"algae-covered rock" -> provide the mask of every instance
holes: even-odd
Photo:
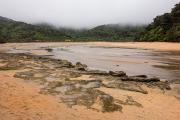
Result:
[[[95,70],[89,70],[85,73],[89,74],[100,75],[107,75],[109,74],[105,71]]]
[[[109,71],[109,74],[113,76],[121,77],[126,76],[126,73],[122,71]]]
[[[74,67],[72,63],[66,60],[58,60],[58,66],[56,66],[56,68],[60,68],[62,67],[69,68],[73,68]]]
[[[9,62],[5,65],[0,67],[0,70],[17,70],[23,68],[25,65],[23,63],[15,61],[11,61]]]
[[[147,86],[152,88],[156,88],[157,87],[161,89],[162,90],[171,90],[170,83],[167,81],[158,81],[160,82],[155,82],[147,83]]]
[[[24,72],[18,72],[13,76],[15,77],[24,79],[28,80],[33,78],[34,74],[32,71],[26,71]]]
[[[99,95],[97,98],[96,102],[100,105],[101,105],[101,110],[102,112],[106,112],[121,111],[122,109],[122,107],[121,106],[114,103],[114,100],[112,96],[106,94],[104,95]]]
[[[125,81],[129,81],[142,82],[157,82],[161,80],[158,78],[148,78],[142,77],[138,77],[134,76],[136,77],[125,77],[120,80]]]
[[[92,80],[88,81],[81,81],[80,84],[81,82],[80,87],[88,89],[93,88],[97,88],[101,87],[102,83],[102,81],[98,80]]]
[[[139,92],[145,94],[149,93],[140,86],[140,85],[133,83],[128,82],[116,81],[112,81],[114,82],[109,82],[109,83],[105,85],[105,87],[112,88],[120,89],[130,91]]]
[[[79,62],[77,62],[75,66],[75,67],[77,70],[86,71],[87,69],[87,65],[85,64],[83,64]]]
[[[127,96],[127,99],[125,101],[119,100],[115,101],[118,103],[124,105],[131,105],[139,107],[143,107],[142,104],[141,104],[134,100],[132,96]]]

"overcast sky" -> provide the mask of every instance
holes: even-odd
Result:
[[[141,24],[139,23],[145,24],[150,23],[155,16],[162,14],[166,12],[170,12],[174,5],[180,1],[178,0],[0,0],[0,16],[8,17],[9,18],[30,23],[45,22],[60,26],[76,27],[80,28],[85,27],[93,27],[98,25],[114,23],[127,24],[127,23],[136,24]]]

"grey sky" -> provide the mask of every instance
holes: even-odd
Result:
[[[20,21],[29,22],[27,23],[46,22],[60,26],[83,27],[92,27],[97,25],[115,23],[119,23],[124,24],[128,23],[135,24],[144,23],[142,24],[150,23],[154,17],[161,14],[166,12],[170,12],[171,8],[180,1],[178,0],[0,0],[0,16],[2,16],[14,19]]]

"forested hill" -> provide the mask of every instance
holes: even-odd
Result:
[[[139,34],[144,31],[145,25],[136,25],[138,26],[132,25],[122,25],[114,24],[110,24],[108,25],[104,25],[98,26],[92,29],[88,30],[85,34],[85,36],[86,36],[93,39],[103,40],[116,41],[116,40],[123,41],[131,40],[131,41],[136,39]]]
[[[33,25],[21,22],[18,22],[7,18],[1,17],[0,18],[0,41],[3,42],[24,42],[43,41],[63,41],[69,39],[73,41],[112,41],[133,40],[143,31],[145,27],[143,26],[132,26],[128,25],[124,26],[112,24],[113,25],[103,25],[90,29],[84,29],[80,30],[63,28],[55,28],[55,27],[48,24],[39,24]]]
[[[180,42],[180,3],[177,3],[173,9],[172,9],[171,13],[166,13],[160,16],[157,16],[151,24],[147,26],[146,31],[142,33],[139,39],[142,41],[161,41],[176,42]]]
[[[31,42],[37,40],[45,40],[43,41],[50,40],[63,40],[61,39],[67,38],[66,34],[59,31],[51,27],[44,26],[40,26],[28,24],[27,23],[19,22],[3,17],[0,17],[0,38],[1,42]]]
[[[151,24],[147,26],[143,25],[125,25],[113,24],[97,26],[97,27],[90,29],[80,29],[82,30],[63,28],[58,28],[48,24],[38,24],[34,25],[16,21],[3,17],[0,16],[0,43],[5,42],[24,42],[45,41],[64,41],[68,40],[75,41],[157,41],[180,42],[180,3],[179,3],[175,5],[176,6],[172,9],[171,13],[165,13],[164,15],[158,16],[157,16]]]

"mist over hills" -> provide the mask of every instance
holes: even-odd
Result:
[[[122,26],[117,24],[101,25],[91,29],[83,29],[63,28],[58,28],[52,25],[45,23],[41,23],[33,25],[22,22],[15,21],[8,18],[2,17],[0,17],[0,40],[6,42],[24,42],[43,41],[64,41],[68,39],[71,39],[72,41],[76,41],[103,40],[115,41],[118,40],[133,40],[137,34],[144,30],[144,25],[140,26],[136,26],[126,25]]]
[[[180,40],[180,3],[179,3],[175,5],[176,6],[172,9],[171,13],[166,13],[160,16],[157,16],[151,24],[147,25],[128,25],[112,24],[102,25],[89,29],[75,29],[71,28],[57,27],[47,23],[29,24],[22,22],[15,21],[11,19],[0,16],[0,41],[1,43],[6,42],[26,42],[43,41],[41,42],[50,41],[160,41],[179,42]]]

